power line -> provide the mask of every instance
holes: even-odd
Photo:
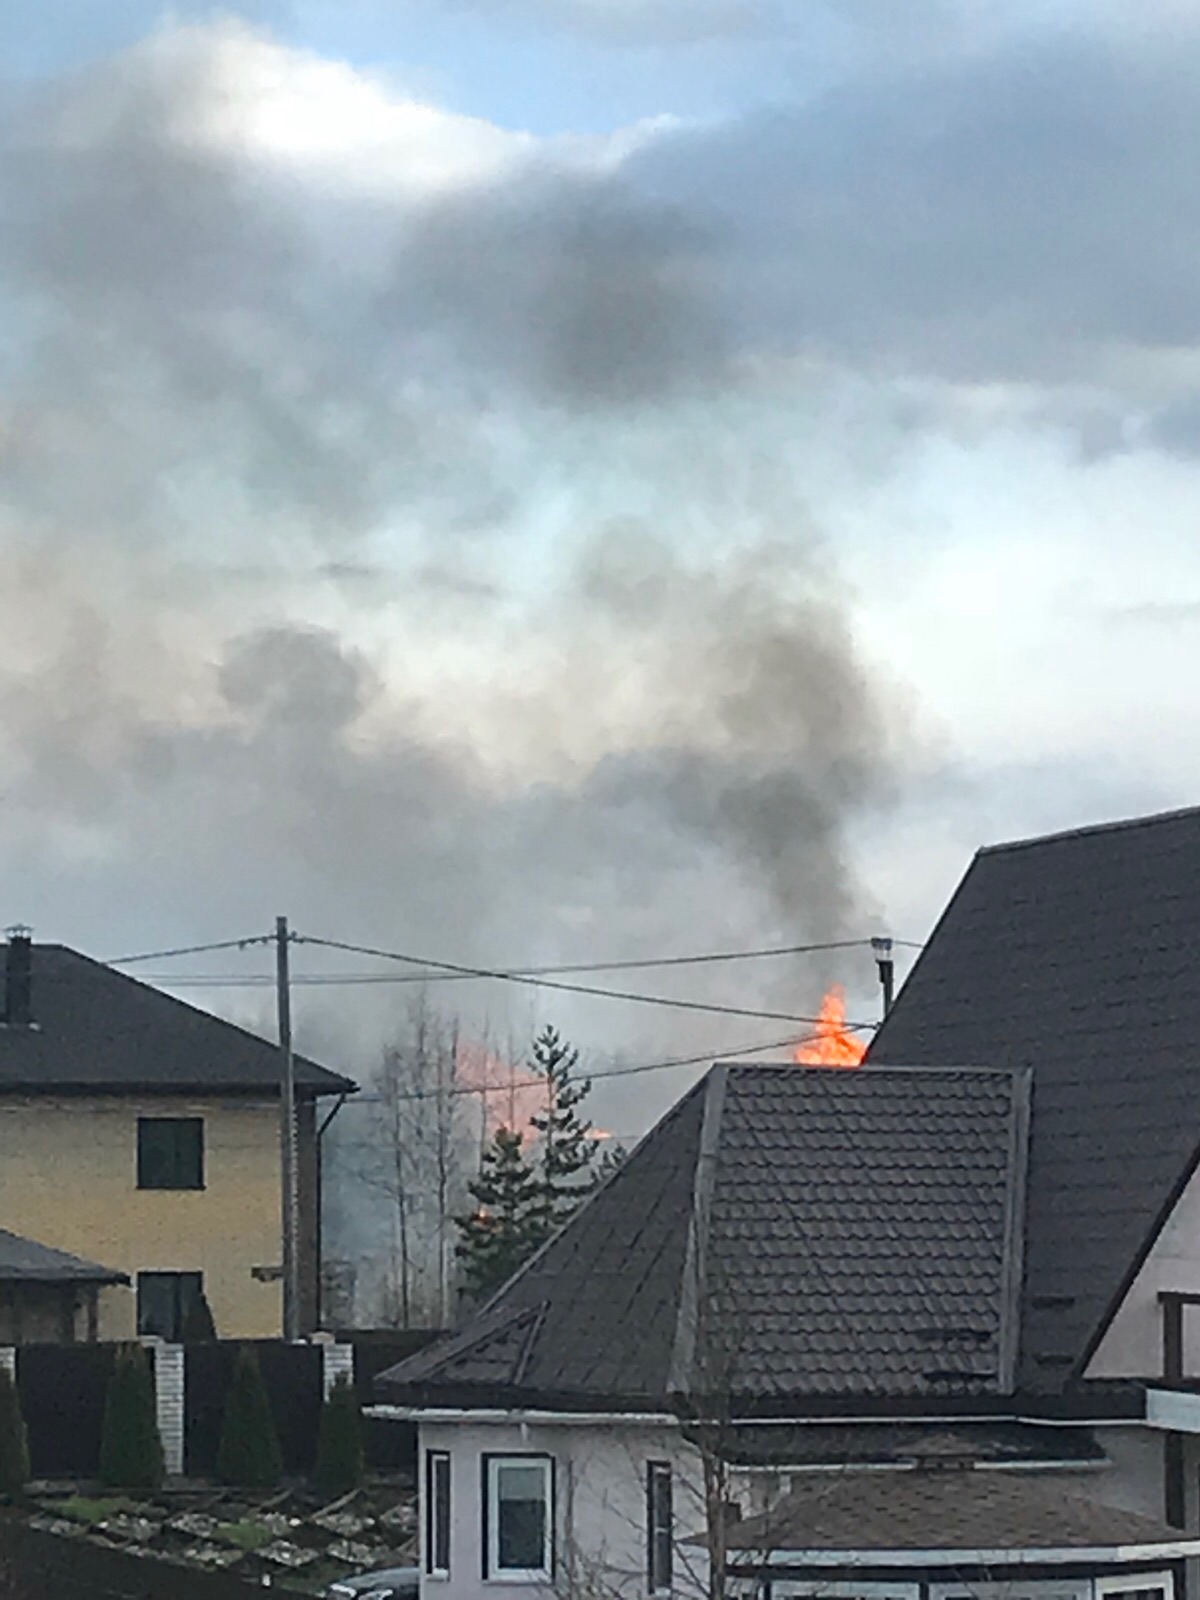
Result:
[[[252,946],[271,944],[273,940],[273,935],[257,935],[238,939],[123,956],[109,959],[103,963],[110,966],[130,965],[152,960],[169,959],[187,955],[200,954],[236,949],[243,950]]]
[[[871,947],[870,938],[721,952],[709,952],[678,956],[542,965],[506,965],[503,970],[519,977],[538,977],[610,971],[627,971],[737,962]],[[345,973],[293,974],[292,986],[410,985],[430,982],[477,981],[485,975],[480,969],[394,973]],[[181,975],[147,975],[146,980],[183,987],[252,987],[273,985],[275,977],[267,973],[246,975],[204,973]],[[892,941],[915,949],[920,947],[906,941]]]
[[[822,1020],[817,1016],[708,1003],[572,983],[510,971],[470,967],[457,963],[437,961],[396,952],[305,935],[296,934],[296,942],[405,963],[414,966],[479,978],[527,985],[589,996],[710,1014],[815,1024]]]
[[[721,1060],[732,1060],[769,1051],[815,1043],[830,1035],[811,1033],[803,1035],[790,1035],[782,1039],[654,1062],[584,1072],[582,1076],[590,1082],[633,1076]],[[524,1088],[537,1087],[540,1080],[531,1077],[515,1082],[453,1087],[442,1090],[407,1091],[393,1095],[359,1094],[347,1101],[347,1108],[372,1104],[442,1099],[454,1096],[477,1096],[481,1098],[496,1094],[507,1095]],[[876,1024],[850,1024],[838,1030],[838,1037],[873,1029]]]

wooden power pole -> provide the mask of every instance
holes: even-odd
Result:
[[[286,1341],[297,1341],[300,1336],[298,1151],[296,1134],[294,1058],[291,1025],[289,956],[290,936],[287,917],[276,918],[276,950],[278,1029],[281,1075],[280,1114],[282,1279],[283,1336]]]

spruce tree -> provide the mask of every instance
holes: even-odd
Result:
[[[243,1348],[238,1354],[226,1398],[217,1461],[217,1476],[228,1485],[255,1488],[271,1488],[278,1483],[283,1471],[282,1455],[274,1420],[256,1355],[250,1348]]]
[[[182,1330],[183,1342],[187,1344],[216,1342],[218,1337],[214,1319],[207,1297],[201,1292],[189,1305]]]
[[[102,1429],[100,1455],[100,1478],[105,1487],[153,1490],[161,1486],[165,1473],[162,1446],[157,1424],[154,1381],[145,1352],[135,1344],[119,1352],[108,1386]]]
[[[7,1366],[0,1366],[0,1495],[14,1499],[21,1495],[28,1480],[30,1468],[27,1431],[20,1404],[16,1386]]]
[[[471,1213],[455,1218],[460,1236],[455,1252],[462,1264],[467,1291],[476,1302],[490,1298],[535,1249],[540,1239],[539,1219],[544,1200],[538,1178],[524,1151],[521,1133],[503,1128],[497,1130],[483,1157],[479,1176],[467,1186],[475,1205]]]
[[[360,1411],[357,1397],[348,1376],[339,1376],[322,1406],[313,1479],[317,1487],[325,1493],[339,1496],[359,1487],[363,1479],[365,1464]]]
[[[538,1134],[538,1174],[541,1193],[537,1222],[539,1242],[567,1221],[593,1187],[592,1168],[598,1152],[591,1124],[579,1111],[591,1091],[590,1080],[574,1076],[580,1053],[567,1044],[553,1026],[548,1026],[534,1039],[530,1069],[546,1079],[548,1088],[547,1110],[530,1119]]]
[[[628,1157],[628,1152],[624,1145],[617,1141],[603,1143],[600,1157],[595,1166],[593,1173],[593,1186],[597,1187],[618,1172]]]

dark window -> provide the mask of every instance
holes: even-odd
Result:
[[[426,1572],[431,1575],[448,1576],[450,1569],[450,1495],[450,1456],[447,1452],[430,1450],[426,1455]]]
[[[553,1475],[551,1458],[538,1456],[485,1457],[486,1485],[484,1543],[488,1575],[548,1580],[552,1575],[553,1551]]]
[[[201,1299],[203,1292],[203,1278],[200,1272],[145,1272],[137,1274],[137,1323],[139,1335],[154,1335],[173,1343],[181,1343],[190,1316]]]
[[[199,1118],[138,1118],[137,1180],[139,1189],[162,1190],[200,1190],[204,1185],[203,1119]]]
[[[671,1466],[663,1462],[649,1462],[647,1468],[647,1527],[648,1531],[647,1564],[648,1587],[652,1595],[671,1591],[673,1576],[673,1503]]]

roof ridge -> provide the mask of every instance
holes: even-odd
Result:
[[[943,1075],[971,1073],[1012,1076],[1022,1070],[1022,1064],[990,1064],[966,1062],[959,1064],[929,1063],[876,1063],[868,1059],[853,1066],[831,1066],[819,1063],[798,1063],[794,1061],[752,1062],[733,1060],[713,1062],[715,1067],[739,1071],[791,1073],[799,1079],[808,1075],[827,1078],[832,1074],[850,1079],[867,1074],[878,1077],[889,1073]]]
[[[588,1192],[582,1202],[539,1246],[473,1315],[472,1319],[485,1316],[500,1304],[513,1288],[540,1266],[545,1256],[576,1223],[624,1174],[633,1160],[659,1131],[677,1116],[694,1095],[705,1091],[707,1078],[702,1078],[687,1091],[637,1142],[622,1161]]]
[[[703,1080],[705,1101],[692,1179],[692,1203],[685,1254],[676,1305],[676,1320],[667,1384],[669,1394],[688,1396],[692,1391],[700,1321],[708,1290],[705,1280],[709,1222],[728,1079],[728,1066],[716,1063]]]
[[[1058,830],[982,846],[976,852],[976,857],[1026,849],[1045,844],[1093,836],[1099,834],[1124,831],[1155,826],[1188,817],[1200,818],[1200,805],[1171,809],[1130,818],[1120,818]]]

